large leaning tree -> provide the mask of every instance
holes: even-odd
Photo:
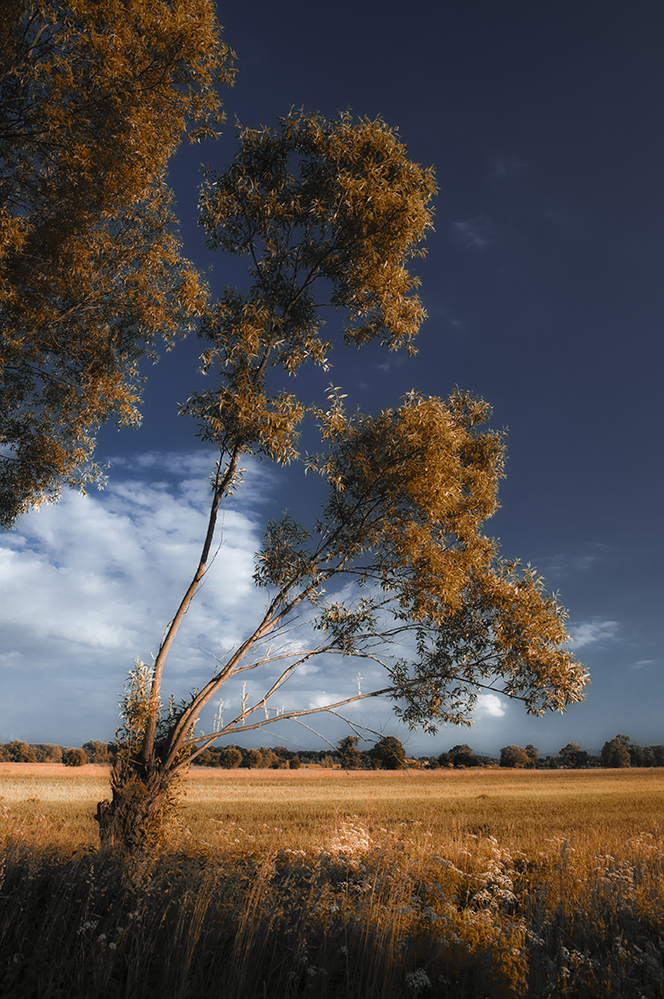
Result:
[[[113,417],[123,426],[139,422],[139,360],[146,352],[153,357],[157,341],[169,345],[201,311],[206,292],[194,268],[182,257],[165,170],[183,135],[194,141],[213,135],[223,115],[217,86],[233,82],[233,54],[221,39],[212,0],[2,0],[0,15],[0,527],[11,527],[18,515],[58,495],[64,484],[80,486],[101,476],[91,459],[97,427]]]
[[[433,732],[441,722],[467,723],[479,690],[486,687],[522,700],[532,714],[580,700],[588,676],[566,648],[565,612],[532,569],[499,559],[497,543],[482,533],[482,523],[497,509],[497,486],[503,472],[503,436],[486,428],[488,404],[460,390],[446,401],[412,392],[395,408],[373,415],[347,410],[342,392],[332,386],[322,406],[271,387],[281,371],[293,375],[308,361],[326,368],[332,345],[323,338],[322,307],[331,306],[340,318],[342,339],[357,346],[377,340],[389,349],[410,349],[424,315],[408,262],[422,254],[421,241],[432,221],[428,204],[436,188],[433,174],[408,160],[405,147],[386,123],[341,116],[336,122],[299,111],[282,120],[277,129],[239,129],[239,152],[228,170],[206,173],[200,205],[209,247],[247,258],[251,283],[247,292],[229,289],[205,317],[203,368],[217,375],[216,387],[194,394],[183,409],[198,421],[200,438],[219,449],[212,477],[209,522],[198,566],[150,667],[139,664],[124,702],[125,730],[111,782],[113,798],[97,808],[102,843],[131,851],[145,850],[180,774],[216,739],[258,728],[278,718],[302,719],[314,710],[272,707],[290,676],[315,657],[335,658],[349,678],[349,695],[319,710],[338,711],[353,701],[380,696],[392,698],[401,720]],[[242,484],[242,463],[252,456],[282,465],[299,460],[327,485],[327,498],[316,521],[304,526],[287,514],[266,525],[263,546],[256,556],[255,583],[266,592],[264,609],[242,643],[221,660],[207,683],[178,708],[162,711],[160,695],[167,653],[211,561],[220,503]],[[257,700],[244,695],[237,716],[208,735],[196,734],[198,714],[224,686],[260,672],[267,678]],[[364,693],[352,691],[356,663],[368,660],[385,668],[384,686]],[[320,434],[320,452],[299,459],[297,435],[305,417],[314,420]]]

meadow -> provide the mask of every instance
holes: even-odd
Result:
[[[0,994],[9,997],[208,997],[260,999],[318,995],[335,999],[558,997],[614,996],[653,999],[664,996],[664,769],[567,771],[459,770],[426,771],[238,770],[194,769],[186,779],[184,803],[164,852],[149,862],[126,865],[97,851],[95,803],[107,794],[107,768],[89,765],[75,770],[54,764],[0,764],[3,877],[0,893]]]

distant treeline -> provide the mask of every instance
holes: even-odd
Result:
[[[501,749],[499,758],[476,754],[468,744],[460,744],[438,755],[407,758],[405,749],[396,737],[386,736],[368,750],[357,750],[359,739],[353,736],[343,738],[335,750],[308,750],[293,752],[282,746],[249,749],[234,745],[207,748],[195,761],[196,766],[226,768],[293,769],[312,764],[330,768],[341,765],[344,769],[393,770],[413,767],[433,769],[446,768],[500,767],[526,769],[566,769],[664,767],[664,745],[641,747],[625,735],[619,734],[604,744],[600,754],[592,755],[574,743],[567,744],[557,755],[540,758],[538,749],[531,744],[524,747],[509,745]],[[0,746],[0,762],[61,763],[71,766],[80,766],[88,763],[109,764],[114,761],[117,750],[116,744],[90,740],[81,747],[73,748],[50,744],[30,744],[16,740]]]

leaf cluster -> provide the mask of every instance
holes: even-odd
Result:
[[[280,120],[277,130],[238,128],[238,152],[232,165],[224,171],[207,170],[200,200],[200,218],[209,248],[247,258],[251,284],[246,294],[230,288],[207,314],[201,333],[210,342],[203,354],[203,371],[220,370],[220,388],[192,395],[184,410],[198,420],[202,439],[219,443],[223,453],[237,449],[287,463],[296,456],[297,431],[307,407],[291,393],[270,393],[266,374],[276,368],[293,375],[308,359],[327,369],[330,343],[322,338],[321,307],[334,308],[343,319],[343,339],[357,345],[376,339],[393,350],[405,345],[409,350],[425,314],[416,292],[419,280],[408,271],[408,262],[423,253],[420,243],[431,225],[430,200],[436,189],[433,173],[409,161],[396,132],[380,120],[355,122],[347,113],[334,122],[299,110]]]
[[[194,140],[206,136],[223,117],[216,84],[233,82],[233,54],[221,40],[213,3],[205,0],[116,0],[102,4],[87,0],[52,0],[36,5],[26,0],[7,0],[0,13],[0,306],[2,345],[0,360],[0,524],[10,527],[17,515],[44,500],[57,498],[63,483],[81,486],[102,474],[91,462],[96,428],[111,417],[126,425],[137,423],[140,385],[138,362],[146,351],[153,356],[158,337],[169,344],[201,311],[207,293],[193,267],[182,257],[164,171],[183,134]]]

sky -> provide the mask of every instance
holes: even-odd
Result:
[[[495,693],[480,696],[472,729],[445,727],[434,737],[400,727],[386,702],[364,702],[352,709],[352,720],[400,738],[412,755],[435,754],[462,742],[493,756],[507,744],[535,744],[545,756],[573,741],[592,753],[619,732],[644,745],[664,743],[662,390],[663,246],[662,11],[659,3],[430,0],[391,11],[373,0],[324,6],[297,0],[284,4],[255,0],[250,4],[218,5],[225,38],[238,54],[236,87],[224,95],[228,121],[219,142],[181,148],[170,168],[186,255],[208,273],[213,294],[244,280],[241,263],[208,253],[196,222],[201,163],[223,169],[235,154],[234,122],[272,125],[295,106],[333,117],[344,109],[397,126],[412,160],[435,168],[440,190],[426,260],[416,262],[428,317],[419,336],[417,357],[340,347],[330,375],[303,374],[305,390],[319,392],[331,378],[365,411],[393,406],[409,388],[444,397],[457,385],[485,397],[493,406],[492,426],[508,429],[507,477],[501,485],[501,508],[485,529],[501,541],[503,555],[535,564],[568,609],[572,648],[593,676],[585,701],[564,714],[535,718]],[[142,428],[101,428],[96,458],[111,463],[104,492],[65,492],[60,502],[21,517],[14,530],[0,535],[0,668],[3,674],[0,738],[74,745],[115,734],[122,683],[136,656],[149,662],[195,568],[204,528],[211,454],[195,438],[195,425],[176,411],[202,379],[196,372],[200,344],[191,337],[146,370]],[[301,470],[249,464],[244,486],[224,507],[222,548],[168,661],[164,690],[181,696],[208,678],[216,660],[241,640],[265,604],[250,580],[264,522],[286,506],[314,519],[317,497],[308,498]],[[286,706],[309,707],[352,694],[357,678],[337,663],[310,668],[283,693]],[[324,748],[324,741],[293,723],[274,724],[239,744]],[[325,717],[311,724],[333,742],[347,733],[342,723]],[[235,691],[224,710],[240,706]]]

